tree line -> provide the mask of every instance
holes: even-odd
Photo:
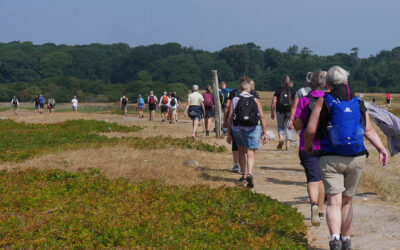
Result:
[[[146,95],[152,89],[159,95],[164,90],[177,92],[178,96],[184,97],[192,84],[203,86],[211,84],[211,69],[217,69],[220,81],[226,81],[232,88],[243,74],[255,79],[257,90],[273,90],[279,86],[284,76],[289,75],[297,87],[303,86],[306,72],[318,69],[327,69],[334,65],[339,65],[351,72],[349,82],[356,91],[365,92],[381,92],[385,91],[400,92],[400,46],[388,51],[382,51],[376,55],[365,58],[358,58],[359,48],[352,48],[349,53],[338,53],[328,56],[318,56],[309,49],[293,45],[283,52],[273,48],[263,49],[255,44],[251,43],[230,46],[215,52],[197,50],[191,47],[184,47],[177,43],[171,43],[132,47],[124,43],[112,44],[69,45],[48,43],[37,46],[31,42],[14,41],[9,43],[0,43],[0,101],[9,101],[13,95],[17,95],[22,101],[31,101],[35,94],[41,93],[48,97],[53,97],[59,102],[69,101],[72,96],[76,94],[81,101],[116,101],[124,92],[132,101],[140,94]]]

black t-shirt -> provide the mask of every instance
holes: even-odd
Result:
[[[238,89],[236,88],[232,90],[229,95],[228,99],[231,101],[232,101],[234,97],[238,95]],[[255,91],[251,90],[250,93],[250,94],[254,96],[255,98],[260,99],[259,94]]]
[[[324,139],[328,134],[327,128],[328,124],[331,120],[331,116],[328,105],[325,101],[321,111],[319,120],[319,124],[317,132],[318,136],[320,139]],[[349,98],[348,89],[346,85],[339,85],[339,86],[332,90],[332,92],[325,94],[329,94],[334,98],[340,100],[338,101],[345,100],[349,100]],[[361,120],[363,124],[364,128],[366,125],[366,113],[367,109],[363,100],[359,100],[359,106],[361,114]],[[350,91],[350,101],[353,97],[354,99],[355,94],[351,89]],[[356,155],[357,156],[368,154],[368,150],[366,150]],[[332,153],[325,152],[321,151],[320,155],[332,155]]]
[[[286,112],[288,111],[282,110],[281,109],[281,108],[279,104],[280,98],[281,93],[284,87],[281,87],[275,91],[274,96],[278,97],[277,98],[277,102],[276,109],[277,112]],[[294,100],[294,98],[296,94],[296,91],[292,88],[290,88],[291,96],[293,102]]]
[[[35,97],[34,101],[36,105],[40,104],[40,98],[39,97]]]

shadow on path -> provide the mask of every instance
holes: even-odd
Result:
[[[301,172],[305,172],[304,171],[303,169],[299,169],[285,168],[280,168],[265,166],[261,166],[260,168],[264,170],[271,170],[276,171],[274,170],[278,171],[280,170],[287,171]]]
[[[274,178],[267,178],[266,181],[276,184],[287,185],[292,185],[305,186],[306,184],[305,182],[291,181],[281,180]]]

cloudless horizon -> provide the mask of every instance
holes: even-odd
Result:
[[[23,41],[31,41],[35,44],[51,43],[71,45],[97,43],[109,44],[123,42],[133,47],[158,43],[177,42],[183,46],[210,51],[216,51],[231,45],[253,42],[264,49],[275,48],[285,52],[289,46],[295,44],[300,48],[307,47],[318,55],[330,55],[336,53],[350,53],[353,47],[359,47],[359,57],[367,57],[378,53],[383,50],[390,50],[400,45],[400,34],[397,30],[397,25],[400,21],[400,1],[390,0],[381,1],[369,0],[336,1],[318,0],[305,0],[301,1],[285,0],[275,1],[249,0],[245,2],[238,0],[169,0],[75,0],[65,1],[43,0],[0,0],[0,42]]]

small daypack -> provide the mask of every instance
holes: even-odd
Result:
[[[293,99],[291,91],[291,89],[287,87],[283,87],[280,93],[279,100],[278,104],[280,112],[290,112],[293,104]]]
[[[227,89],[225,88],[221,90],[220,93],[220,102],[222,106],[223,104],[223,107],[226,103],[229,97],[230,93],[231,92]]]
[[[329,94],[323,97],[329,108],[331,116],[331,121],[328,125],[328,138],[324,138],[324,142],[321,142],[322,150],[346,156],[356,155],[365,150],[363,139],[364,135],[365,129],[362,123],[361,114],[359,106],[359,99],[355,97],[349,101],[340,101],[334,98]]]
[[[150,96],[149,99],[148,104],[155,104],[155,100],[154,96]]]
[[[139,102],[138,100],[139,105],[144,105],[144,99],[143,98],[139,98]]]
[[[170,105],[171,106],[175,106],[176,104],[176,98],[172,97],[174,98],[171,98]]]
[[[164,95],[162,98],[162,104],[168,104],[168,97]]]
[[[259,124],[260,118],[258,107],[257,103],[254,96],[245,97],[243,96],[238,96],[239,99],[233,114],[233,124],[236,126],[255,126]]]
[[[122,104],[125,105],[128,103],[127,98],[123,98],[122,100]]]
[[[213,98],[212,94],[208,93],[204,93],[203,95],[204,101],[204,105],[207,107],[213,107]]]
[[[12,101],[13,105],[13,106],[17,106],[18,104],[18,103],[17,99],[13,99],[13,103]]]

